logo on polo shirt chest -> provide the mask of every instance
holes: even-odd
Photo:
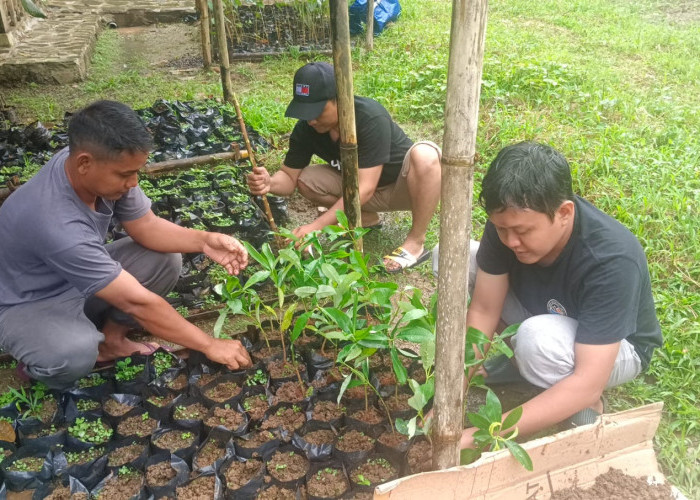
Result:
[[[567,316],[567,312],[563,305],[555,299],[550,299],[547,304],[547,309],[550,314],[559,314],[557,315]]]
[[[296,84],[295,90],[295,94],[299,96],[302,96],[309,97],[310,87],[308,84]]]

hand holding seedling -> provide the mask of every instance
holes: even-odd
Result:
[[[216,262],[224,267],[229,274],[236,275],[248,265],[248,253],[241,243],[236,239],[228,235],[217,233],[208,233],[203,248],[204,253]]]
[[[204,352],[208,359],[225,365],[232,370],[237,370],[241,368],[246,368],[253,365],[247,351],[240,341],[236,340],[222,339],[212,339],[212,341]]]
[[[248,174],[247,179],[248,185],[252,194],[255,195],[266,195],[270,190],[271,178],[265,167],[257,166],[252,169],[252,172]]]

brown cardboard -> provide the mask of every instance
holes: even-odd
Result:
[[[584,488],[592,485],[596,477],[612,467],[622,470],[626,474],[639,477],[652,477],[659,482],[664,482],[664,476],[660,473],[651,441],[660,421],[663,403],[655,403],[621,412],[602,415],[596,423],[565,431],[522,444],[533,460],[533,472],[527,471],[505,450],[485,454],[474,463],[445,470],[412,475],[378,486],[374,494],[374,499],[452,499],[515,500],[519,499],[546,500],[555,491],[573,486]]]

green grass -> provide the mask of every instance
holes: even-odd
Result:
[[[640,239],[648,257],[659,318],[665,338],[664,346],[656,352],[647,376],[610,392],[611,408],[616,410],[658,400],[665,403],[663,420],[654,442],[663,472],[691,498],[700,499],[700,243],[700,113],[700,26],[693,0],[506,0],[491,3],[488,20],[477,150],[482,158],[475,174],[475,191],[487,165],[500,148],[515,141],[534,140],[549,143],[564,153],[572,165],[576,191],[622,222]],[[375,50],[368,54],[360,47],[353,48],[354,92],[380,100],[414,139],[425,138],[441,143],[450,29],[450,2],[443,0],[403,0],[403,18],[375,40]],[[6,100],[45,122],[62,117],[63,112],[98,98],[117,98],[137,107],[149,105],[158,98],[187,99],[220,94],[219,75],[209,72],[184,81],[145,68],[134,56],[127,72],[117,66],[124,58],[116,32],[105,32],[100,39],[89,78],[68,94],[36,87],[7,93]],[[294,123],[282,116],[290,95],[292,75],[307,59],[291,55],[255,63],[232,64],[233,77],[246,119],[279,147],[261,158],[271,170],[282,160],[285,138]],[[400,243],[411,220],[404,214],[385,214],[385,230],[368,235],[365,248],[378,256]],[[481,209],[474,210],[475,236],[479,236],[486,216]],[[438,216],[433,219],[428,241],[431,245],[438,239]],[[410,282],[415,272],[403,278]]]

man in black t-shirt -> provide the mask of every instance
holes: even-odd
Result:
[[[467,314],[467,324],[491,336],[500,326],[521,323],[511,340],[516,373],[545,391],[523,405],[523,414],[517,426],[521,435],[533,433],[570,418],[576,424],[592,423],[603,410],[601,395],[604,389],[629,381],[647,368],[654,348],[663,342],[654,307],[646,258],[640,244],[627,228],[573,193],[569,165],[561,154],[546,145],[524,142],[504,148],[493,161],[483,181],[480,200],[489,217],[481,243],[472,242],[470,273],[471,301]],[[487,384],[497,378],[508,367],[492,357],[481,370]],[[463,431],[461,447],[473,447],[474,427]]]
[[[394,273],[427,260],[430,254],[424,247],[425,233],[439,201],[441,172],[439,146],[429,141],[413,143],[379,103],[369,98],[354,97],[359,171],[358,178],[363,227],[379,226],[378,212],[408,210],[412,211],[412,226],[403,244],[383,259],[387,271]],[[294,230],[294,234],[300,238],[311,232],[337,222],[335,212],[343,209],[338,113],[334,72],[332,65],[321,62],[312,62],[299,69],[294,76],[294,97],[287,109],[285,116],[299,118],[290,138],[290,146],[281,169],[272,176],[262,167],[258,167],[247,177],[252,194],[261,195],[269,193],[288,197],[297,189],[306,198],[318,205],[329,209],[315,220]],[[309,165],[314,154],[321,158],[326,164]]]

